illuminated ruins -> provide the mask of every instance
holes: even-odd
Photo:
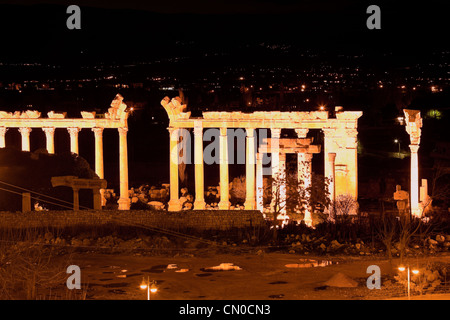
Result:
[[[213,128],[220,128],[220,196],[219,209],[226,210],[230,207],[228,187],[221,187],[229,185],[228,164],[227,128],[243,128],[246,132],[246,189],[245,210],[261,209],[261,195],[257,190],[262,183],[261,174],[261,155],[257,155],[256,148],[255,129],[268,129],[271,133],[270,148],[261,145],[258,153],[272,153],[272,174],[276,174],[283,165],[284,155],[289,148],[283,148],[284,141],[280,138],[282,130],[294,129],[301,144],[291,151],[298,154],[299,165],[298,170],[302,172],[302,176],[310,177],[311,173],[310,160],[313,154],[321,151],[317,147],[309,144],[313,142],[305,137],[310,129],[321,129],[324,135],[324,176],[330,179],[329,187],[332,202],[339,195],[351,196],[355,201],[358,196],[357,161],[357,121],[362,115],[362,111],[343,111],[341,107],[335,107],[336,118],[330,118],[327,111],[283,112],[278,111],[245,113],[239,112],[203,112],[203,117],[193,118],[190,112],[186,112],[186,105],[181,104],[181,99],[177,97],[172,99],[166,97],[160,102],[167,112],[170,121],[168,129],[170,134],[170,192],[169,211],[176,211],[181,210],[181,204],[179,198],[178,166],[180,162],[179,149],[179,139],[180,133],[183,129],[194,128],[195,198],[194,209],[205,209],[204,191],[203,130]],[[310,224],[308,213],[305,223]],[[257,175],[255,180],[255,164]],[[305,184],[310,183],[307,178]]]
[[[128,126],[127,121],[128,117],[127,106],[123,102],[123,97],[118,94],[112,102],[108,112],[103,115],[98,115],[94,112],[81,111],[82,118],[66,118],[66,113],[56,113],[52,111],[48,112],[48,118],[42,118],[39,111],[11,112],[0,111],[0,147],[5,148],[5,136],[9,128],[18,128],[21,135],[22,147],[22,151],[30,151],[30,134],[34,128],[40,128],[45,132],[46,140],[46,148],[49,154],[55,154],[54,139],[55,129],[60,128],[66,128],[70,136],[70,152],[78,154],[78,135],[81,129],[90,129],[94,132],[95,140],[95,171],[100,179],[104,179],[103,140],[103,129],[118,129],[119,135],[119,155],[120,177],[120,197],[118,201],[120,210],[130,210],[130,200],[128,196],[128,175],[127,136]],[[102,195],[101,200],[103,206],[107,202]],[[104,189],[100,189],[102,194]]]

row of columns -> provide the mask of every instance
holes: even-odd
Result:
[[[255,128],[246,128],[246,197],[244,205],[246,210],[263,210],[263,182],[262,153],[256,153],[255,144]],[[194,153],[195,175],[195,196],[194,209],[199,210],[205,209],[204,190],[203,132],[202,121],[194,121]],[[178,177],[179,153],[178,147],[179,139],[179,128],[169,127],[168,129],[170,136],[170,190],[169,211],[178,211],[182,209],[179,197],[179,181]],[[220,195],[219,209],[226,210],[230,208],[229,195],[229,181],[227,127],[220,128],[219,145]],[[299,180],[302,180],[306,189],[311,185],[311,166],[312,154],[308,154],[298,153],[298,160]],[[286,166],[286,155],[275,151],[272,155],[272,177],[276,179],[280,172],[285,172]],[[312,222],[311,209],[308,205],[305,209],[305,221],[309,226]],[[281,129],[271,129],[272,142],[275,139],[280,139]],[[309,129],[297,129],[298,138],[305,138]],[[276,186],[272,185],[272,192],[276,193]],[[286,192],[280,192],[285,195],[281,202],[285,201]]]
[[[120,198],[118,202],[119,206],[119,210],[130,210],[130,200],[128,196],[128,166],[127,143],[127,134],[128,128],[124,127],[118,128],[119,136],[119,160],[120,182]],[[95,171],[100,179],[104,179],[103,139],[103,132],[104,128],[100,127],[91,128],[94,133],[95,141]],[[55,127],[43,127],[42,130],[44,131],[46,138],[46,148],[49,154],[55,154],[54,137]],[[68,130],[70,137],[70,151],[75,154],[79,154],[78,141],[78,135],[81,129],[77,127],[69,127]],[[33,128],[27,127],[20,127],[19,131],[21,135],[22,147],[22,151],[30,151],[30,134]],[[0,127],[0,148],[5,148],[5,135],[8,128],[4,127]],[[106,205],[106,200],[104,197],[104,190],[101,189],[102,206]]]
[[[55,127],[43,127],[42,130],[44,131],[46,138],[46,148],[49,154],[55,154],[54,141],[54,137]],[[30,134],[33,128],[27,127],[20,127],[18,129],[21,135],[22,151],[30,152]],[[81,129],[77,127],[71,127],[67,129],[70,136],[70,149],[72,153],[78,154],[78,133]],[[5,135],[8,129],[7,127],[0,127],[0,148],[4,148],[6,146],[5,141]],[[92,130],[95,132],[100,132],[100,136],[104,128],[93,128]]]
[[[194,209],[205,209],[206,205],[204,198],[204,172],[203,149],[203,129],[200,121],[194,123],[194,153],[195,175],[195,196]],[[181,210],[181,204],[179,198],[179,182],[178,176],[179,154],[178,146],[179,132],[178,128],[169,127],[170,139],[170,190],[169,211],[177,211]],[[255,161],[256,153],[254,148],[255,144],[254,128],[247,128],[246,147],[246,199],[244,205],[246,210],[254,210],[256,206],[255,181]],[[218,204],[219,209],[224,210],[228,210],[230,206],[229,197],[229,181],[227,128],[223,126],[220,130],[219,143],[220,193],[220,201]]]

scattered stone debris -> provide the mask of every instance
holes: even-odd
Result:
[[[228,271],[241,270],[243,269],[238,266],[236,266],[232,263],[222,263],[218,266],[215,266],[206,268],[202,268],[201,271],[209,272],[222,271]]]

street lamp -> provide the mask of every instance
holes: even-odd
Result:
[[[401,266],[397,269],[402,272],[406,270],[407,268],[407,278],[408,284],[407,282],[408,294],[408,300],[410,300],[410,273],[417,274],[415,275],[419,274],[419,270],[416,269],[410,270],[410,266],[409,265],[405,268],[404,266]]]
[[[400,149],[401,144],[400,146],[400,142],[397,138],[396,140],[395,138],[394,143],[397,143],[399,147],[398,150],[398,156],[400,159],[400,155],[401,147]]]
[[[155,281],[152,281],[150,284],[149,276],[146,281],[144,277],[143,280],[143,281],[140,286],[140,289],[144,290],[147,289],[147,300],[150,300],[150,293],[156,293],[157,291],[157,289]]]

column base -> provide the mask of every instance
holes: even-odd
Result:
[[[303,218],[303,222],[304,222],[306,226],[311,227],[312,227],[313,222],[311,217],[305,216],[304,220]]]
[[[258,205],[257,203],[256,208],[256,209],[260,211],[261,212],[265,211],[264,210],[264,206],[261,204]]]
[[[168,203],[168,211],[172,211],[170,212],[177,211],[181,211],[182,207],[182,206],[179,199],[175,199],[177,200],[170,200]]]
[[[411,212],[412,216],[416,217],[417,218],[421,218],[422,216],[422,212],[420,208],[411,208]]]
[[[101,200],[101,196],[100,191],[92,191],[94,192],[93,197],[93,209],[96,210],[102,210]]]
[[[218,203],[219,210],[229,210],[231,203],[228,201],[222,201]]]
[[[101,199],[101,206],[104,207],[106,206],[107,200],[105,197],[105,189],[100,189]]]
[[[119,198],[118,203],[119,206],[118,207],[119,210],[130,210],[130,206],[131,202],[129,198]]]
[[[194,210],[204,210],[206,208],[206,204],[204,200],[195,200],[194,203]]]
[[[252,200],[246,200],[244,204],[245,210],[255,210],[256,205],[256,201]]]

